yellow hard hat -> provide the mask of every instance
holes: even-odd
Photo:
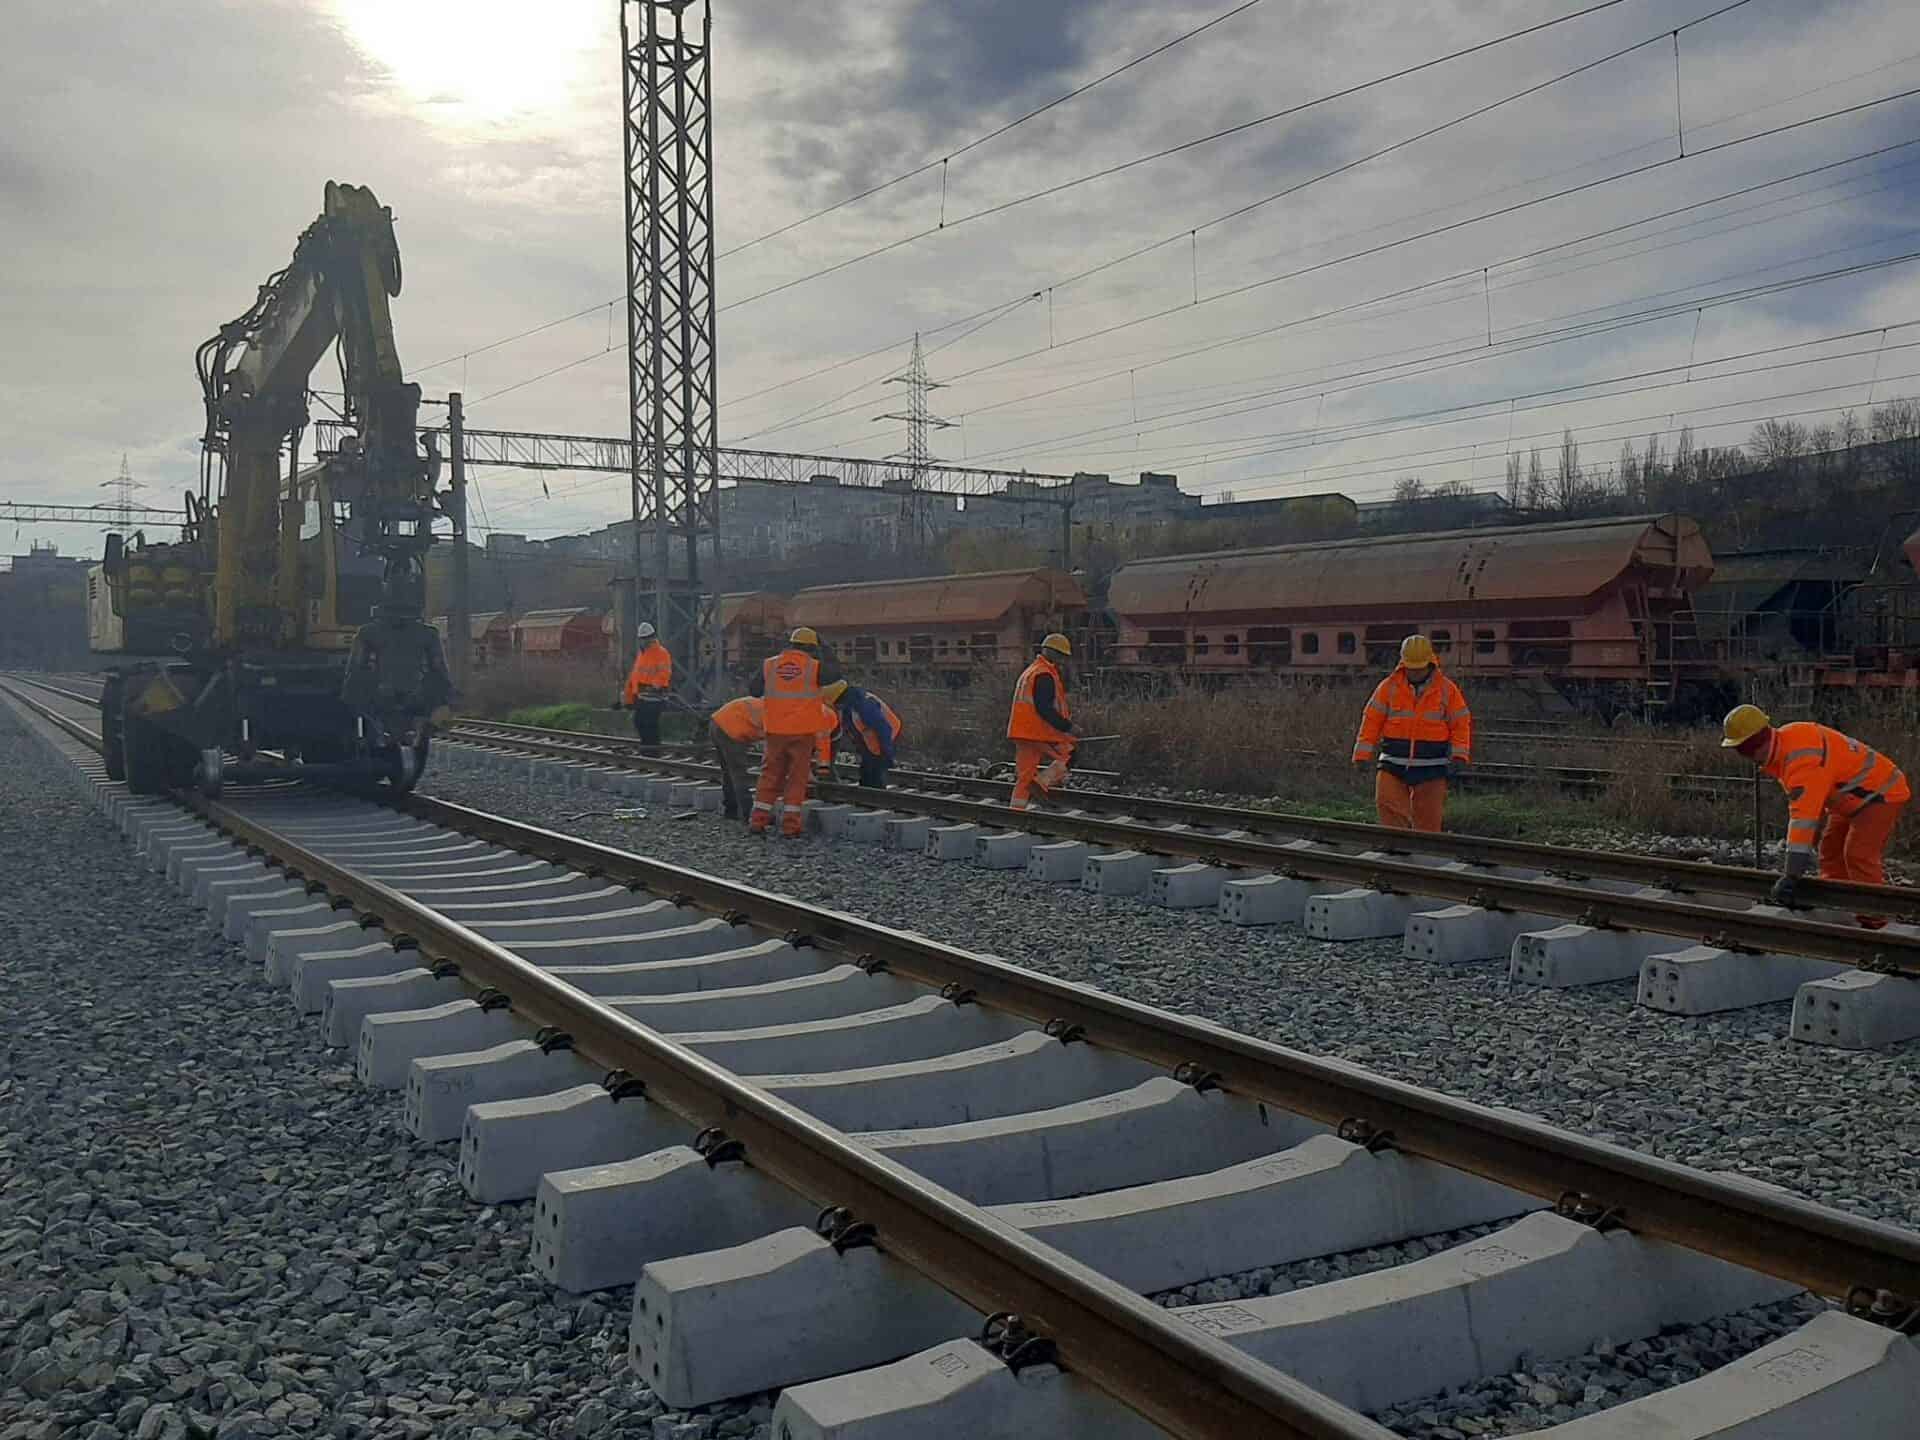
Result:
[[[1406,637],[1400,646],[1400,659],[1403,664],[1415,667],[1430,665],[1435,661],[1435,652],[1431,642],[1424,634],[1415,633]]]
[[[797,645],[816,645],[820,644],[817,632],[812,627],[804,626],[794,628],[790,635],[789,643]]]
[[[1737,748],[1770,726],[1772,722],[1767,713],[1753,704],[1741,704],[1729,711],[1724,718],[1722,748]]]
[[[1070,639],[1063,633],[1056,632],[1048,634],[1042,641],[1040,649],[1052,651],[1064,656],[1072,656],[1072,647]]]
[[[831,683],[824,687],[822,693],[824,699],[830,704],[834,704],[838,702],[848,688],[848,682],[840,680]]]

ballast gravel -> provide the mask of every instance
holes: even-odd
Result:
[[[1234,928],[1207,911],[1168,911],[1141,902],[859,844],[758,837],[710,812],[685,818],[612,795],[442,766],[422,787],[435,795],[857,914],[1310,1052],[1338,1057],[1469,1100],[1517,1108],[1569,1129],[1697,1166],[1744,1174],[1864,1215],[1920,1228],[1920,1190],[1912,1182],[1911,1157],[1920,1139],[1920,1040],[1875,1052],[1847,1052],[1789,1041],[1786,1002],[1703,1018],[1669,1016],[1636,1007],[1632,980],[1559,991],[1509,984],[1504,963],[1438,966],[1403,958],[1400,940],[1325,943],[1294,927]]]
[[[571,1300],[537,1280],[528,1262],[530,1205],[480,1209],[461,1192],[449,1148],[414,1143],[393,1096],[359,1087],[345,1052],[324,1050],[317,1034],[189,904],[135,863],[119,837],[66,786],[49,783],[46,758],[0,706],[0,997],[0,1440],[176,1440],[290,1435],[468,1440],[768,1437],[766,1398],[689,1415],[668,1411],[630,1371],[625,1349],[630,1289]]]
[[[1439,967],[1403,958],[1399,941],[1321,942],[1292,927],[1233,928],[1206,912],[1158,910],[1141,902],[861,845],[755,836],[714,814],[682,816],[596,792],[441,767],[424,787],[435,795],[899,926],[1063,977],[1481,1103],[1510,1106],[1577,1132],[1711,1170],[1739,1173],[1863,1215],[1920,1228],[1910,1157],[1920,1139],[1915,1103],[1920,1040],[1881,1052],[1849,1053],[1789,1041],[1787,1003],[1693,1020],[1636,1008],[1632,981],[1562,991],[1510,985],[1504,964]],[[1818,1301],[1780,1304],[1469,1386],[1376,1417],[1404,1436],[1520,1435],[1690,1380],[1790,1331],[1817,1312]],[[1155,1298],[1171,1306],[1235,1299],[1361,1273],[1472,1238],[1472,1232],[1221,1278]]]

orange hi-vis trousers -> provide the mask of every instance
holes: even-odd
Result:
[[[769,734],[765,741],[765,749],[749,823],[750,830],[764,833],[770,826],[776,801],[783,803],[782,834],[798,838],[804,831],[804,807],[810,778],[810,763],[818,738],[811,734],[784,735]]]
[[[1819,844],[1820,878],[1876,885],[1886,884],[1883,856],[1890,835],[1906,806],[1905,801],[1894,803],[1881,802],[1867,805],[1850,817],[1828,812],[1825,816]],[[1876,929],[1885,927],[1885,917],[1862,915],[1856,917],[1863,927]]]
[[[1414,786],[1383,768],[1376,771],[1376,807],[1379,824],[1385,827],[1432,833],[1441,831],[1448,784],[1444,779],[1427,780]]]
[[[1047,741],[1015,740],[1016,758],[1016,780],[1011,799],[1011,807],[1017,810],[1027,809],[1032,804],[1036,789],[1042,799],[1047,798],[1052,790],[1064,784],[1073,748],[1071,741]]]

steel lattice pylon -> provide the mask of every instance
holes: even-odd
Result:
[[[711,0],[620,0],[623,95],[628,343],[635,589],[625,622],[627,653],[635,649],[645,538],[652,535],[655,621],[683,671],[714,693],[722,667],[716,588],[708,571],[717,560],[718,487],[711,97]],[[708,636],[712,665],[706,674],[698,662],[698,636]],[[676,551],[682,556],[682,577],[675,582]]]

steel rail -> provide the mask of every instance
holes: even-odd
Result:
[[[1721,894],[1764,902],[1777,876],[1771,872],[1678,859],[1650,859],[1611,852],[1443,832],[1411,836],[1405,830],[1242,807],[1216,806],[1099,791],[1068,789],[1056,793],[1064,803],[1178,823],[1262,832],[1391,854],[1438,853],[1471,864],[1533,869],[1566,879],[1610,879],[1685,894]],[[917,789],[878,791],[830,780],[817,786],[819,796],[927,814],[944,801],[938,792],[998,800],[1011,795],[1006,783],[930,773],[895,771],[892,777]],[[580,741],[542,739],[515,733],[488,738],[555,758],[614,760],[631,768],[655,768],[696,778],[716,777],[718,767],[706,762],[632,755],[621,737],[596,737],[583,732],[538,732],[580,736]],[[1920,890],[1808,878],[1800,883],[1797,899],[1807,906],[1883,916],[1920,925]],[[1225,843],[1208,836],[1182,835],[1178,851],[1167,831],[1145,826],[1126,837],[1132,849],[1211,860]],[[1055,810],[1018,812],[997,809],[986,819],[1006,827],[1058,833],[1069,818]],[[1300,874],[1313,878],[1350,878],[1316,874],[1297,851],[1282,852]],[[458,728],[479,739],[489,727],[464,723]],[[1691,925],[1671,933],[1698,937],[1710,933]],[[603,739],[619,742],[620,748],[598,748],[589,743]],[[1584,892],[1591,903],[1621,899]],[[1872,950],[1864,945],[1847,953],[1871,958]],[[947,810],[951,818],[979,819],[978,815]],[[1585,907],[1562,918],[1582,919]],[[1723,923],[1737,917],[1716,909]],[[1274,868],[1271,855],[1257,863]]]
[[[928,986],[956,985],[975,1001],[1039,1022],[1060,1021],[1062,1034],[1115,1049],[1247,1098],[1332,1124],[1354,1123],[1370,1140],[1546,1198],[1576,1194],[1638,1233],[1687,1246],[1828,1295],[1920,1296],[1920,1234],[1576,1135],[1512,1112],[1492,1109],[1133,1002],[861,919],[584,840],[415,794],[396,802],[404,813],[534,856],[742,918],[765,928],[810,936],[818,946],[881,963]],[[560,1017],[595,1059],[606,1025],[616,1043],[639,1045],[665,1072],[659,1088],[671,1107],[684,1085],[721,1108],[721,1124],[747,1142],[757,1163],[769,1138],[780,1145],[788,1119],[830,1144],[825,1163],[840,1158],[841,1137],[750,1088],[748,1097],[766,1109],[729,1110],[725,1093],[700,1089],[710,1065],[536,971],[541,996],[588,1007],[588,1015]],[[462,956],[438,949],[446,936],[487,945],[401,896],[360,877],[344,877],[355,904],[381,903],[400,932],[460,965]],[[856,1212],[877,1222],[887,1183],[932,1188],[874,1156],[863,1157],[881,1173]],[[1159,1321],[1160,1313],[1123,1291],[1108,1297],[1098,1276],[1078,1276],[1133,1321]],[[941,1231],[913,1231],[931,1252],[898,1250],[911,1263],[939,1264],[945,1254]],[[1044,1310],[1021,1291],[1022,1312],[1053,1328],[1083,1319],[1079,1311]],[[326,869],[281,843],[283,863],[316,878]],[[1377,1430],[1356,1431],[1349,1429],[1230,1431],[1225,1434],[1385,1434]],[[818,1197],[818,1172],[797,1165],[798,1188]],[[1121,1364],[1121,1384],[1164,1373]],[[468,979],[490,984],[507,970],[468,970]],[[515,1003],[528,1018],[539,1018],[541,999]],[[1138,1336],[1131,1346],[1112,1355],[1128,1363],[1137,1356]],[[993,1270],[994,1284],[1032,1278]],[[985,1283],[989,1272],[969,1270],[961,1282]],[[1064,1347],[1070,1365],[1079,1370],[1078,1347]],[[502,952],[512,975],[526,963]],[[1007,1242],[989,1222],[984,1240]],[[883,1242],[895,1249],[890,1224],[882,1224]],[[78,724],[49,716],[85,737]],[[1203,1359],[1224,1359],[1206,1344]],[[1158,1360],[1150,1344],[1139,1359]]]
[[[57,711],[19,689],[18,684],[29,683],[10,676],[0,681],[0,687],[17,702],[39,717],[98,753],[102,750],[103,743],[100,733]]]
[[[8,679],[17,684],[24,684],[78,702],[98,706],[101,696],[97,693],[89,695],[48,681],[23,675],[9,675]]]
[[[1621,772],[1595,766],[1535,765],[1522,762],[1484,761],[1476,764],[1463,779],[1469,786],[1491,783],[1507,785],[1546,784],[1562,789],[1599,792],[1621,777]],[[1743,793],[1747,783],[1731,776],[1668,774],[1661,777],[1676,796],[1706,798]],[[645,743],[633,737],[523,725],[507,721],[464,719],[455,722],[457,728],[480,727],[512,733],[566,735],[627,748]],[[1288,756],[1345,768],[1347,758],[1312,750],[1284,751]],[[664,748],[691,751],[705,749],[699,742],[663,742]]]
[[[895,973],[1035,1022],[1078,1028],[1084,1039],[1257,1101],[1334,1125],[1353,1119],[1400,1151],[1473,1173],[1551,1201],[1574,1191],[1621,1213],[1628,1228],[1781,1277],[1820,1293],[1845,1296],[1857,1285],[1920,1298],[1920,1234],[1573,1134],[1520,1115],[1466,1102],[1336,1061],[1283,1047],[840,912],[415,793],[396,804],[403,813],[540,858],[673,897],[777,932],[805,934],[822,947],[885,965]]]
[[[1063,1366],[1176,1436],[1215,1440],[1261,1435],[1320,1440],[1390,1440],[1390,1432],[1273,1368],[1268,1367],[975,1206],[407,896],[314,853],[226,804],[188,795],[186,804],[227,833],[379,921],[395,936],[409,936],[429,962],[453,964],[466,984],[506,995],[513,1011],[531,1025],[563,1031],[577,1052],[609,1070],[624,1070],[644,1083],[647,1097],[682,1116],[696,1132],[713,1126],[743,1145],[748,1163],[817,1204],[842,1207],[876,1228],[879,1246],[984,1314],[1016,1312],[1030,1329],[1054,1342]],[[613,851],[587,861],[605,873],[640,868],[676,891],[696,892],[706,878]],[[483,836],[502,821],[410,799],[397,808]],[[515,838],[535,848],[565,846],[565,837],[515,828]],[[728,900],[765,907],[778,898],[737,888]]]

